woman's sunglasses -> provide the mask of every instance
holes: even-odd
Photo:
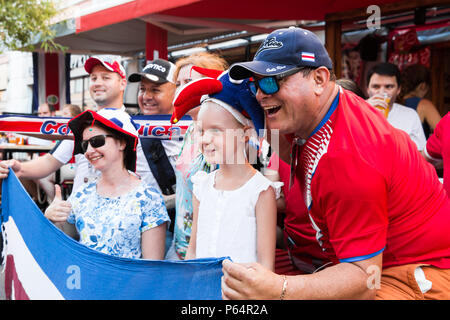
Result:
[[[249,81],[249,87],[252,93],[256,96],[257,90],[259,89],[265,94],[269,95],[274,94],[279,91],[280,87],[278,81],[286,77],[294,74],[305,68],[303,66],[298,68],[294,68],[284,73],[274,76],[265,77],[251,81]]]
[[[86,152],[88,148],[88,144],[89,144],[94,148],[98,148],[104,146],[106,142],[106,137],[114,137],[113,135],[101,134],[103,135],[99,135],[89,138],[91,139],[85,140],[84,139],[81,143],[81,148],[83,153],[87,153]]]

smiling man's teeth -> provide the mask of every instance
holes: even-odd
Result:
[[[272,114],[277,112],[281,107],[282,106],[268,106],[264,107],[264,109],[268,114]]]

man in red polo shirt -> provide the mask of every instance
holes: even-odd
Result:
[[[223,298],[289,299],[404,299],[450,299],[450,293],[450,202],[432,166],[427,163],[407,134],[391,126],[376,109],[370,108],[364,100],[336,85],[329,56],[318,38],[312,32],[299,28],[277,29],[269,35],[256,53],[254,61],[236,64],[231,67],[230,76],[236,79],[253,77],[257,99],[266,112],[268,128],[280,130],[290,144],[280,143],[280,157],[291,163],[294,173],[300,181],[306,206],[318,243],[334,265],[311,275],[283,276],[274,274],[257,264],[245,265],[224,261]]]

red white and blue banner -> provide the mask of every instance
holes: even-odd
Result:
[[[47,139],[55,140],[62,139],[73,138],[67,124],[71,118],[61,117],[47,117],[3,115],[0,118],[0,132],[10,132],[34,136]],[[131,118],[138,127],[138,132],[140,137],[146,137],[157,138],[165,140],[174,139],[181,140],[192,121],[189,116],[184,116],[176,125],[170,124],[170,115],[136,115]]]
[[[67,236],[45,217],[29,196],[13,172],[11,170],[8,178],[3,181],[1,220],[4,244],[3,257],[5,280],[5,293],[7,299],[35,299],[48,300],[52,299],[101,300],[130,300],[146,299],[165,300],[198,300],[221,299],[222,258],[200,259],[184,261],[173,261],[139,260],[113,257],[88,248]]]

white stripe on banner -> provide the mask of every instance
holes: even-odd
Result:
[[[13,218],[9,217],[8,221],[4,225],[8,242],[5,248],[6,253],[4,257],[5,260],[9,253],[13,253],[15,268],[20,281],[26,293],[30,299],[36,299],[59,300],[64,298],[47,276],[33,257],[24,241],[20,232],[17,227]]]

